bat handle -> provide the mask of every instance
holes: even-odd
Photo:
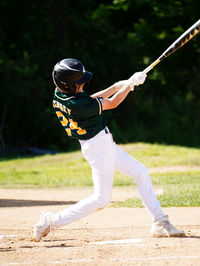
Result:
[[[150,65],[145,69],[142,71],[146,74],[156,66],[161,60],[159,57],[157,60],[156,60]]]

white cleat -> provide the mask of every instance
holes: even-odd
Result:
[[[165,216],[159,220],[153,223],[151,231],[151,235],[154,237],[170,237],[185,236],[185,234],[183,230],[176,229],[170,222],[167,215]]]
[[[42,239],[42,237],[48,236],[47,235],[51,230],[51,225],[52,215],[54,215],[50,212],[43,212],[41,215],[39,220],[37,224],[34,226],[33,231],[33,241],[38,242]]]

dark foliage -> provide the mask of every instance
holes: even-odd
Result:
[[[39,1],[16,0],[18,1],[0,0],[0,75],[0,148],[30,146],[56,150],[67,150],[78,147],[78,143],[68,139],[58,121],[52,109],[52,99],[54,87],[51,77],[52,68],[58,60],[68,57],[75,57],[84,63],[88,69],[94,73],[94,78],[87,89],[89,93],[102,89],[121,79],[126,79],[136,71],[143,70],[148,64],[152,62],[181,34],[195,22],[199,19],[199,1],[195,0],[174,1],[144,0],[129,0],[97,1],[90,0],[74,1],[49,0]],[[116,141],[123,142],[144,141],[196,146],[200,146],[200,76],[199,72],[200,58],[200,36],[197,36],[173,55],[161,63],[150,73],[146,82],[126,99],[116,110],[106,112],[107,121]]]

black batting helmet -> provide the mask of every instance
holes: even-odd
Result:
[[[94,75],[90,72],[85,70],[85,68],[83,64],[79,61],[75,59],[71,58],[67,58],[62,60],[55,65],[52,74],[53,80],[55,85],[60,88],[60,89],[65,91],[68,86],[71,90],[73,87],[74,91],[76,87],[72,85],[75,84],[80,84],[88,82],[92,77]]]

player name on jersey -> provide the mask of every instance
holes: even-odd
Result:
[[[53,100],[53,107],[56,108],[57,108],[64,112],[69,114],[70,115],[71,114],[71,110],[68,108],[66,108],[66,106],[55,100]]]
[[[105,121],[103,115],[101,103],[99,99],[90,97],[87,93],[84,92],[78,93],[72,96],[64,94],[56,89],[53,100],[53,107],[58,118],[61,124],[64,128],[66,132],[69,137],[78,139],[83,140],[89,139],[93,137],[105,128]]]

